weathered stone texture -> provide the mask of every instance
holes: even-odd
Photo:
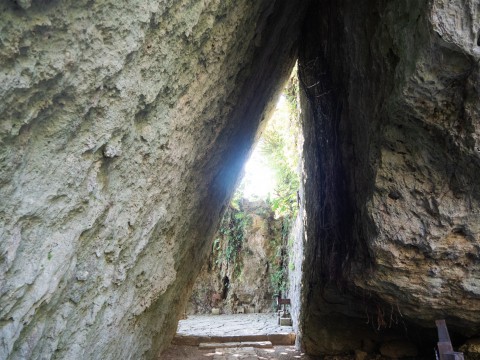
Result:
[[[322,1],[312,8],[302,42],[299,65],[304,92],[306,180],[306,253],[305,270],[303,329],[307,349],[312,353],[353,351],[368,339],[379,341],[405,335],[403,327],[409,328],[412,341],[421,342],[433,334],[434,319],[445,318],[451,331],[469,336],[480,332],[480,227],[480,189],[477,182],[480,175],[479,135],[480,103],[479,43],[480,9],[476,1]],[[350,342],[336,347],[340,342],[345,342],[343,328],[348,328],[352,338]]]
[[[226,214],[238,219],[234,225],[231,218],[224,219],[214,237],[214,248],[196,280],[192,292],[187,308],[187,314],[209,314],[214,306],[219,308],[221,314],[235,314],[239,306],[246,312],[256,312],[263,313],[275,311],[275,302],[274,295],[278,293],[272,278],[279,275],[279,266],[289,264],[282,264],[287,239],[283,232],[282,226],[288,226],[287,220],[280,218],[276,219],[270,205],[265,200],[250,200],[243,198],[238,201],[239,211],[230,210]],[[234,227],[243,229],[243,235],[239,243],[232,239],[236,234],[227,235]]]
[[[186,300],[184,296],[210,247],[211,237],[259,126],[273,106],[270,101],[288,75],[296,55],[293,47],[302,5],[292,1],[125,1],[4,1],[0,5],[0,210],[0,358],[17,359],[135,359],[152,358],[172,339],[178,314]]]
[[[288,292],[285,296],[291,300],[290,310],[293,328],[296,334],[296,344],[299,349],[301,347],[302,335],[302,329],[300,325],[300,321],[302,309],[302,288],[304,251],[304,237],[303,216],[304,210],[303,206],[304,202],[300,201],[299,203],[300,207],[296,218],[293,224],[288,241],[293,245],[289,251],[288,286]],[[303,191],[299,190],[299,199],[304,197]]]
[[[367,207],[379,232],[370,249],[376,264],[373,278],[355,280],[361,286],[378,293],[390,303],[401,303],[403,313],[424,325],[431,324],[433,319],[447,316],[451,327],[460,327],[463,333],[470,334],[480,331],[480,189],[477,184],[480,173],[480,75],[479,71],[480,49],[477,42],[480,24],[480,9],[474,1],[435,1],[425,7],[425,20],[412,35],[425,40],[415,41],[416,57],[397,50],[399,61],[396,75],[395,92],[387,112],[389,119],[383,126],[379,164],[376,174],[374,195]]]
[[[0,10],[0,359],[119,359],[155,357],[173,337],[177,316],[211,245],[210,240],[256,134],[274,105],[271,100],[287,76],[294,60],[297,31],[307,1],[135,0],[112,1],[2,0]],[[304,303],[299,326],[306,349],[311,353],[378,350],[380,344],[400,341],[400,329],[408,328],[415,343],[434,334],[433,319],[446,317],[451,332],[470,337],[480,332],[480,186],[480,123],[480,9],[476,0],[335,0],[313,1],[302,33],[299,65],[303,91],[305,170],[304,198],[305,220],[303,284],[292,297]]]

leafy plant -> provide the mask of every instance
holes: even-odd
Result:
[[[241,273],[239,257],[243,247],[243,243],[245,239],[246,229],[251,220],[248,214],[243,211],[241,207],[241,201],[237,200],[236,202],[232,201],[232,205],[228,208],[223,217],[220,225],[219,232],[223,238],[225,244],[223,250],[221,248],[220,239],[215,239],[213,251],[216,256],[215,262],[217,265],[225,263],[227,267],[232,266],[234,267],[234,272],[238,275]]]
[[[277,293],[286,292],[288,285],[288,271],[294,271],[294,265],[291,254],[293,250],[293,241],[290,232],[298,211],[298,192],[300,185],[299,170],[299,149],[301,145],[301,132],[299,122],[298,95],[298,80],[296,76],[295,68],[283,93],[287,114],[278,118],[272,118],[263,135],[261,146],[262,154],[267,158],[270,168],[274,171],[276,179],[276,186],[274,195],[268,201],[277,218],[282,218],[281,238],[277,240],[278,252],[274,261],[274,267],[270,277],[272,288]]]
[[[272,226],[265,230],[271,235],[268,254],[268,267],[271,289],[276,293],[286,293],[288,286],[288,271],[294,269],[290,262],[290,253],[293,248],[293,242],[289,240],[290,229],[298,211],[297,194],[300,183],[298,172],[300,142],[301,142],[300,128],[298,120],[298,83],[296,77],[292,76],[283,95],[283,106],[269,122],[263,134],[259,144],[265,163],[274,173],[276,186],[273,192],[267,200],[269,206],[250,211],[254,214],[270,219]],[[219,233],[213,243],[211,259],[210,263],[212,268],[219,269],[221,274],[228,274],[232,281],[241,281],[243,259],[248,257],[248,250],[245,250],[244,245],[251,220],[250,216],[246,213],[245,208],[250,208],[244,201],[244,189],[245,185],[242,181],[220,223]],[[281,221],[281,229],[277,224]]]
[[[300,184],[298,172],[299,156],[300,128],[298,120],[298,108],[297,104],[298,84],[296,76],[292,76],[283,94],[286,106],[284,113],[272,118],[264,132],[260,143],[262,155],[267,159],[268,164],[275,174],[276,182],[276,187],[273,195],[270,200],[271,206],[278,216],[295,216],[298,208],[297,199],[297,193]]]
[[[275,294],[285,293],[287,289],[287,275],[286,270],[283,266],[279,266],[275,271],[271,273],[270,278],[273,290]]]

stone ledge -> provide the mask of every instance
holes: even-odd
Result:
[[[268,341],[258,341],[256,342],[252,341],[248,341],[246,342],[230,342],[220,343],[216,342],[210,343],[200,343],[198,347],[203,350],[215,349],[220,348],[238,348],[242,347],[261,348],[273,348],[272,342]]]
[[[283,334],[275,334],[253,335],[245,335],[223,336],[186,336],[176,335],[171,343],[174,345],[182,345],[197,346],[203,343],[210,343],[215,342],[219,343],[240,342],[264,342],[268,341],[275,345],[294,345],[296,337],[294,333],[287,333]]]

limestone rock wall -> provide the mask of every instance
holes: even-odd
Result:
[[[479,258],[480,254],[480,190],[479,113],[480,9],[476,1],[325,1],[318,2],[309,9],[300,52],[299,69],[303,95],[306,176],[305,189],[306,228],[302,328],[304,345],[309,353],[330,353],[360,349],[372,351],[385,341],[402,337],[421,344],[420,348],[432,348],[435,338],[434,319],[445,318],[452,333],[469,337],[480,332]]]
[[[302,337],[303,337],[301,324],[303,305],[302,299],[303,269],[305,234],[302,214],[305,212],[302,206],[293,224],[292,229],[289,235],[289,243],[293,244],[289,251],[288,278],[288,291],[285,297],[291,300],[290,309],[293,329],[296,334],[296,346],[301,349]],[[303,198],[303,192],[299,190],[299,196]],[[304,202],[300,202],[299,205],[303,206]]]
[[[0,359],[103,359],[154,358],[170,341],[187,294],[210,249],[213,234],[251,146],[294,62],[298,29],[308,1],[82,0],[3,0],[0,9]],[[480,10],[476,0],[360,0],[318,0],[309,8],[300,41],[299,69],[303,92],[305,177],[302,210],[305,227],[302,287],[293,297],[304,304],[299,326],[304,346],[310,354],[378,349],[382,342],[403,338],[418,343],[435,336],[432,320],[445,317],[452,332],[468,338],[480,332],[479,150],[480,146],[479,112]]]
[[[241,215],[241,219],[237,219],[242,225],[244,231],[239,244],[234,246],[230,262],[227,258],[232,251],[232,246],[222,226],[228,225],[228,221],[222,221],[219,231],[215,234],[213,248],[207,263],[205,263],[199,276],[196,280],[187,308],[187,314],[202,313],[211,313],[212,306],[219,308],[221,313],[231,314],[236,312],[239,306],[243,307],[246,312],[251,311],[263,313],[275,311],[276,303],[274,297],[281,286],[276,282],[283,275],[284,284],[286,288],[288,261],[286,251],[288,235],[288,231],[282,228],[287,225],[282,218],[275,219],[275,215],[267,201],[261,200],[251,201],[247,199],[239,199],[240,211],[233,211],[233,217]],[[216,295],[218,300],[213,300]]]
[[[286,1],[191,1],[125,0],[73,1],[7,0],[0,2],[0,214],[0,359],[103,359],[154,358],[172,339],[178,314],[186,301],[185,297],[208,252],[224,203],[228,200],[257,129],[273,107],[270,102],[288,76],[295,57],[295,40],[304,2]]]

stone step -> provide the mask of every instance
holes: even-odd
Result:
[[[248,347],[246,348],[224,348],[216,349],[215,354],[212,360],[258,360],[259,358],[255,352],[253,347]]]
[[[273,348],[272,342],[268,341],[249,341],[245,342],[236,342],[214,343],[200,343],[198,347],[203,350],[217,349],[226,348],[244,348],[248,347],[255,348]]]
[[[274,345],[282,345],[286,346],[295,344],[295,333],[284,333],[280,334],[274,334],[252,335],[243,335],[221,336],[206,336],[184,335],[176,335],[171,344],[176,345],[197,346],[201,343],[210,343],[247,342],[259,342],[270,341]]]

